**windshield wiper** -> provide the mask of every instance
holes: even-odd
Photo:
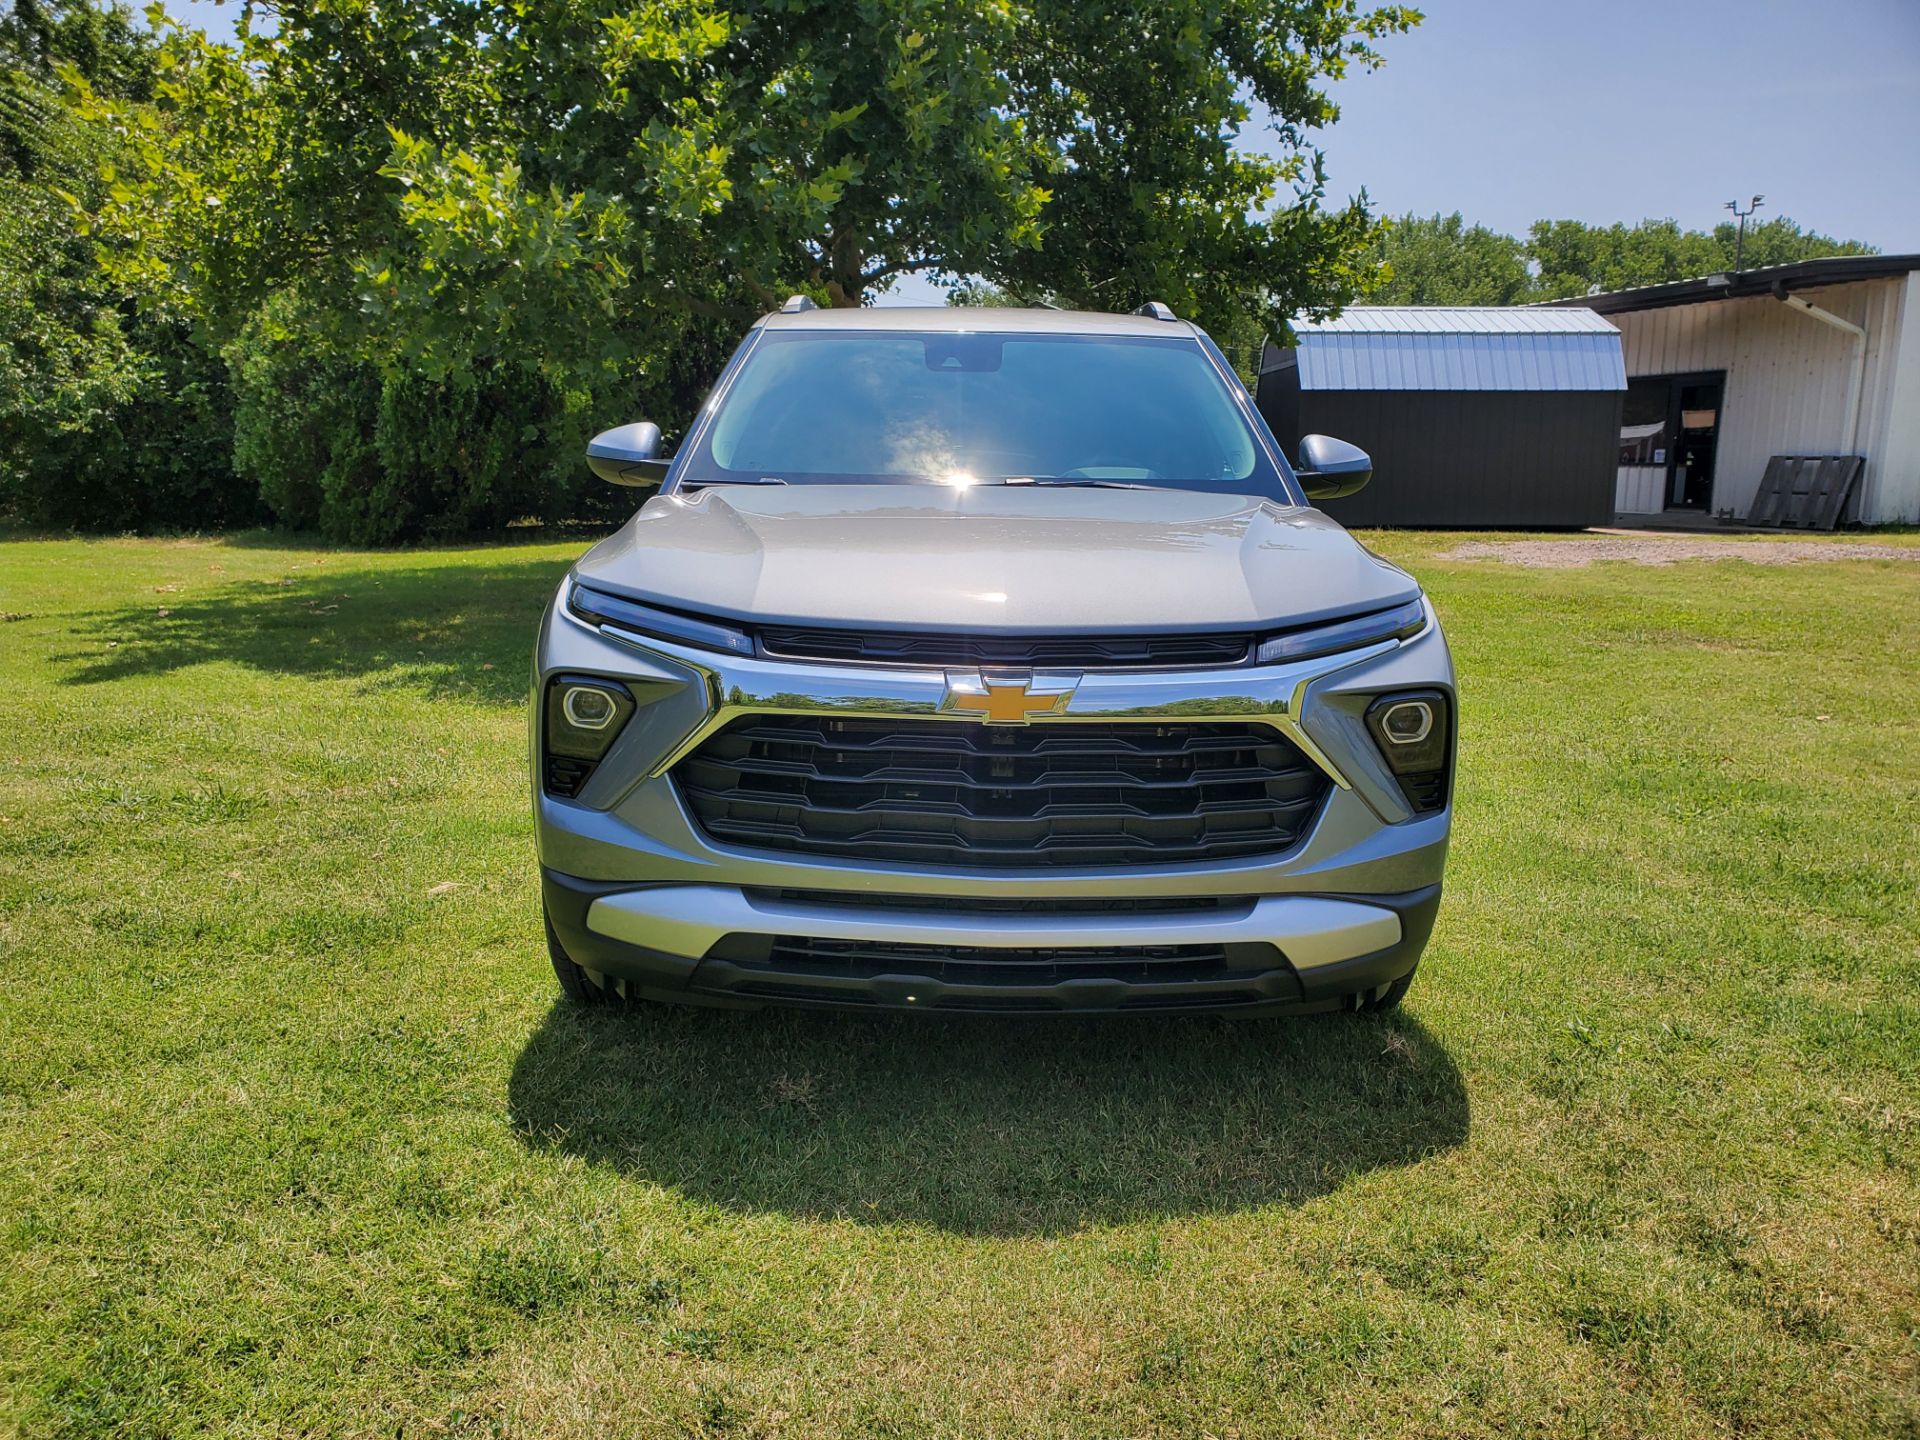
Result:
[[[1139,482],[1087,477],[1010,477],[1001,483],[1010,486],[1049,488],[1095,488],[1141,490],[1163,490],[1169,487]]]
[[[750,486],[785,486],[790,482],[778,477],[719,477],[687,479],[681,482],[681,488],[733,485]]]

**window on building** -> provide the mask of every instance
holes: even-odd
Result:
[[[1673,438],[1670,431],[1671,383],[1665,377],[1631,378],[1623,404],[1618,463],[1622,466],[1666,465]]]

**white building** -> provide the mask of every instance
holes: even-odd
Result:
[[[1865,523],[1920,522],[1920,255],[1830,258],[1560,301],[1597,311],[1620,329],[1628,384],[1622,418],[1616,508],[1623,516],[1682,510],[1747,517],[1771,456],[1860,455],[1866,463],[1846,516]]]

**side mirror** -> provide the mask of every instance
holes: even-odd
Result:
[[[1309,499],[1336,499],[1355,494],[1368,483],[1374,465],[1365,451],[1348,442],[1320,434],[1310,434],[1301,439],[1297,475]]]
[[[636,422],[615,427],[597,434],[587,445],[587,462],[596,476],[613,484],[632,487],[646,487],[660,484],[665,478],[672,457],[661,454],[661,431],[653,422]]]

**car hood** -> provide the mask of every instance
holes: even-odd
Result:
[[[1335,522],[1312,508],[1282,506],[1253,497],[1177,491],[1057,487],[1053,486],[809,485],[716,487],[650,499],[629,523],[582,558],[574,573],[585,583],[681,611],[739,619],[900,630],[1086,632],[1112,633],[1251,628],[1313,622],[1385,607],[1419,594],[1409,575],[1366,551]]]

